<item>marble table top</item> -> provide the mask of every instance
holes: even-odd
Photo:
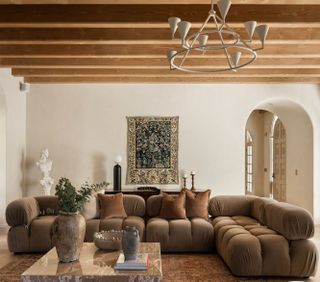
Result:
[[[68,263],[59,263],[55,247],[37,261],[21,275],[21,280],[24,282],[56,281],[65,282],[85,282],[89,281],[102,282],[106,281],[110,282],[135,281],[162,281],[162,270],[160,244],[158,243],[140,243],[140,252],[148,253],[149,257],[149,266],[147,271],[115,271],[113,268],[119,255],[120,251],[116,251],[108,252],[100,250],[92,243],[84,243],[81,252],[79,261]]]

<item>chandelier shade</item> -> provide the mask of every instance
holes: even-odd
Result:
[[[168,20],[170,26],[171,32],[171,37],[174,38],[174,35],[178,27],[178,23],[182,20],[180,18],[176,17],[170,17]]]
[[[257,21],[248,21],[243,24],[248,37],[244,39],[232,28],[226,22],[226,18],[230,9],[232,4],[230,0],[219,0],[216,4],[219,14],[215,11],[215,4],[211,2],[211,8],[207,17],[198,31],[188,35],[192,25],[191,22],[185,21],[177,17],[170,17],[168,20],[170,27],[172,39],[177,31],[181,40],[181,50],[174,50],[167,53],[168,62],[172,70],[178,70],[195,73],[204,73],[230,71],[235,71],[251,64],[257,59],[257,51],[263,50],[269,28],[267,24],[257,25]],[[195,61],[202,56],[210,58],[225,58],[225,66],[215,67],[217,66],[209,66],[202,68],[192,68],[190,62]],[[258,41],[254,40],[254,37],[257,37]]]

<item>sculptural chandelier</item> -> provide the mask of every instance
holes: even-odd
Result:
[[[205,73],[229,71],[235,71],[251,64],[257,59],[257,51],[264,49],[265,40],[269,29],[268,25],[257,25],[257,21],[249,21],[244,23],[244,27],[248,35],[246,39],[241,38],[240,34],[230,27],[225,21],[226,17],[231,6],[231,0],[219,0],[216,5],[220,13],[220,17],[217,13],[212,0],[211,4],[211,8],[205,21],[198,31],[188,36],[188,33],[191,27],[191,23],[187,21],[182,21],[177,17],[170,17],[168,20],[170,26],[172,38],[173,39],[177,29],[182,41],[182,51],[173,50],[167,53],[168,61],[171,69],[176,69],[187,72],[198,73]],[[202,57],[216,59],[214,58],[226,58],[226,64],[221,66],[208,66],[201,68],[193,68],[188,62],[189,59],[195,60]],[[254,33],[259,37],[259,45],[253,44]]]

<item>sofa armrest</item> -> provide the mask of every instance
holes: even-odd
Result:
[[[314,235],[314,222],[311,214],[306,210],[300,207],[295,206],[287,203],[279,202],[274,201],[265,206],[265,211],[266,225],[270,228],[276,231],[281,234],[289,240],[302,240],[310,238]]]
[[[25,198],[19,199],[12,202],[7,206],[6,211],[6,220],[9,226],[13,226],[12,227],[20,225],[29,225],[33,219],[39,216],[39,208],[38,203],[35,198],[31,197],[27,197]]]

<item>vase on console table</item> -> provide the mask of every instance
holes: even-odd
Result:
[[[113,183],[114,187],[114,191],[121,191],[121,168],[120,164],[122,160],[121,156],[119,155],[118,155],[115,160],[116,165],[114,166],[113,173],[114,180]]]

